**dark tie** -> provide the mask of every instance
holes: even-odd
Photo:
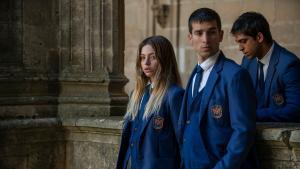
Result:
[[[196,76],[194,84],[193,94],[193,98],[195,98],[197,96],[201,81],[203,72],[203,68],[202,70],[201,66],[198,65],[197,68],[196,75],[195,73]]]
[[[257,103],[258,108],[263,108],[264,106],[264,77],[263,68],[264,64],[259,61],[258,62],[258,71],[256,72],[259,72],[257,76],[258,76],[257,80],[258,80],[257,90],[258,104]]]
[[[264,90],[264,75],[263,68],[264,64],[262,62],[258,61],[258,66],[259,72],[258,83],[260,91],[263,92]]]

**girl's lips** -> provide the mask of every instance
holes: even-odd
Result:
[[[142,71],[147,72],[151,72],[152,70],[151,69],[147,69],[147,68]]]
[[[208,47],[202,47],[203,50],[209,50],[211,48],[207,46]]]

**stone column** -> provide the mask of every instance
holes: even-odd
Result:
[[[31,0],[1,0],[0,33],[1,54],[0,61],[0,118],[22,118],[65,117],[89,117],[121,115],[126,111],[127,96],[123,90],[124,86],[128,81],[123,72],[124,62],[123,56],[124,44],[124,5],[122,0],[47,0],[43,1]]]
[[[60,69],[59,80],[60,84],[59,101],[59,111],[62,116],[88,116],[111,115],[121,115],[125,110],[127,99],[124,93],[123,88],[127,81],[124,75],[123,69],[124,65],[123,53],[124,47],[124,19],[121,17],[124,11],[122,1],[114,0],[60,0],[60,11],[61,11],[59,27],[60,27],[59,38],[60,47],[59,52]]]
[[[124,0],[0,0],[0,153],[0,169],[36,169],[40,168],[47,169],[73,169],[77,168],[84,169],[114,168],[122,124],[122,117],[117,115],[124,115],[128,98],[123,89],[128,80],[124,75],[124,60],[123,56],[124,46]]]
[[[59,63],[55,61],[58,56],[57,34],[58,30],[58,13],[51,10],[57,8],[57,2],[53,1],[35,2],[31,0],[27,1],[19,0],[1,0],[0,5],[0,81],[0,115],[1,119],[5,119],[45,117],[54,117],[57,113],[57,98],[59,90],[58,86],[57,77],[58,72],[56,68]]]

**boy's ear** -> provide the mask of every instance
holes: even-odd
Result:
[[[191,43],[192,45],[192,35],[193,34],[189,33],[188,32],[187,39],[190,45]]]
[[[257,35],[256,40],[260,43],[262,43],[264,40],[264,36],[260,31]]]
[[[218,42],[222,42],[223,40],[224,31],[222,30],[220,30],[220,41]]]

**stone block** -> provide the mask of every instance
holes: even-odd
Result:
[[[300,5],[300,1],[296,0],[286,0],[284,1],[276,0],[276,10],[275,14],[277,22],[278,21],[297,21],[299,20],[299,16],[300,12],[298,9],[298,8]]]
[[[282,21],[280,22],[276,23],[278,24],[271,25],[271,29],[273,37],[275,40],[284,46],[286,46],[295,45],[300,46],[298,43],[300,39],[300,35],[297,34],[300,27],[300,24],[295,21],[291,22]],[[288,33],[282,33],[284,32],[290,32]]]
[[[241,13],[251,11],[253,11],[261,13],[265,16],[268,21],[269,22],[271,23],[275,21],[276,4],[276,0],[269,0],[265,1],[255,0],[245,0],[243,1],[242,2],[242,9]],[[278,3],[285,3],[282,1]],[[237,15],[236,17],[238,17]]]
[[[215,9],[215,4],[217,4],[213,1],[199,1],[192,3],[193,2],[187,3],[182,3],[180,6],[180,27],[188,27],[188,19],[192,12],[197,9],[202,7],[206,7],[210,8]]]
[[[237,0],[222,0],[224,1],[219,1],[215,3],[215,8],[214,8],[219,15],[220,15],[222,23],[225,26],[229,24],[231,25],[236,18],[236,17],[240,15],[242,9],[242,5],[241,1]]]

